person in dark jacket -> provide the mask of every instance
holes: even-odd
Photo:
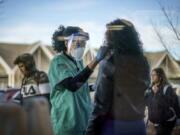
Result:
[[[14,64],[17,65],[18,65],[19,69],[23,75],[24,76],[22,80],[21,89],[20,93],[15,97],[14,97],[16,101],[20,101],[22,104],[24,100],[25,100],[32,97],[45,97],[48,101],[50,103],[49,99],[50,97],[50,92],[51,88],[49,82],[48,77],[46,73],[42,71],[39,71],[36,67],[35,61],[33,55],[28,53],[25,53],[20,55],[14,60]]]
[[[132,23],[126,20],[122,19],[117,19],[107,25],[107,30],[105,34],[106,43],[109,49],[109,53],[102,62],[100,66],[98,77],[96,83],[96,88],[94,108],[90,118],[87,130],[86,135],[146,135],[146,130],[144,120],[145,103],[144,92],[148,87],[150,83],[150,76],[149,65],[146,59],[143,55],[142,45],[139,39],[138,34],[135,29]]]
[[[152,70],[151,77],[152,84],[148,90],[147,107],[148,105],[148,115],[149,119],[153,124],[155,128],[156,132],[156,135],[171,135],[173,128],[174,128],[177,117],[179,117],[179,113],[180,113],[178,102],[178,98],[175,92],[172,87],[169,83],[164,71],[162,68],[156,68]]]

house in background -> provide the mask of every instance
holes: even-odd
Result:
[[[146,56],[151,67],[151,69],[158,67],[159,67],[163,68],[170,82],[174,84],[180,84],[180,61],[176,60],[171,56],[169,54],[167,51],[162,51],[158,52],[147,52],[143,54]]]
[[[20,87],[22,78],[23,77],[18,68],[18,67],[13,64],[14,61],[17,56],[22,54],[25,53],[29,53],[33,55],[35,59],[36,65],[38,69],[46,72],[47,74],[50,62],[53,57],[53,56],[57,54],[53,49],[52,46],[48,46],[44,45],[40,42],[36,42],[32,44],[24,44],[0,43],[0,88],[9,87]],[[87,50],[85,54],[85,65],[94,57],[91,52],[90,50]]]
[[[33,44],[14,44],[4,43],[0,43],[0,88],[7,87],[20,87],[21,85],[22,74],[20,72],[17,66],[14,66],[13,62],[17,56],[22,54],[25,53],[32,53],[35,58],[37,68],[39,69],[47,72],[50,61],[54,55],[52,51],[45,46],[40,43],[42,42],[37,42]]]
[[[20,87],[21,85],[22,74],[20,72],[17,66],[14,66],[13,62],[16,57],[24,53],[30,53],[34,56],[37,68],[43,71],[48,72],[49,65],[51,60],[57,53],[53,50],[52,46],[48,46],[44,45],[40,42],[36,42],[32,44],[20,44],[0,43],[0,88],[8,87]],[[178,61],[173,58],[165,51],[160,51],[162,52],[146,52],[143,54],[147,57],[149,64],[150,62],[151,69],[155,68],[156,67],[162,67],[165,71],[170,82],[176,85],[180,85],[180,61]],[[87,49],[85,52],[84,61],[84,65],[85,65],[89,64],[91,60],[96,56],[97,50]],[[98,72],[98,66],[94,71],[89,80],[90,84],[94,82],[97,76]]]
[[[143,54],[146,56],[151,67],[151,70],[157,67],[159,67],[163,68],[166,74],[169,81],[173,86],[176,90],[177,95],[179,95],[180,97],[180,61],[176,60],[170,55],[169,54],[167,51],[162,51],[158,52],[147,52]]]

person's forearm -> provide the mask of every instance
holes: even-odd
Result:
[[[90,69],[93,71],[98,64],[99,62],[95,59],[93,59],[91,63],[87,65],[89,68]]]
[[[74,77],[70,77],[65,79],[61,82],[60,81],[60,85],[61,85],[71,91],[74,92],[80,88],[87,80],[92,73],[93,72],[90,68],[89,70],[89,67],[85,67],[87,68],[83,68],[85,69],[83,70],[78,74]]]
[[[73,92],[77,90],[82,86],[92,73],[95,68],[99,62],[95,59],[93,60],[92,60],[90,64],[88,64],[86,68],[77,75],[74,77],[67,78],[61,82],[59,83],[64,87],[71,91],[73,91]]]

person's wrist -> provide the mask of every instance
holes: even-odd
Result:
[[[93,71],[96,66],[97,66],[99,62],[97,61],[96,61],[95,57],[89,65],[88,63],[88,68]]]
[[[95,62],[99,63],[101,60],[99,58],[95,57]]]
[[[87,72],[91,72],[91,73],[95,70],[91,69],[87,64],[87,67],[86,68]]]

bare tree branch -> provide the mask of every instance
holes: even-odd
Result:
[[[168,22],[172,28],[172,29],[174,32],[178,40],[180,40],[179,34],[176,30],[174,26],[167,13],[165,9],[163,7],[162,10],[164,14],[167,19]]]
[[[169,24],[171,28],[177,39],[178,40],[180,40],[180,34],[174,25],[172,19],[173,21],[173,19],[169,17],[173,17],[169,15],[171,14],[168,14],[167,9],[166,11],[165,6],[162,5],[160,1],[158,1],[158,3],[162,11],[162,12],[167,20],[167,21]],[[178,17],[178,16],[177,15],[177,17]],[[178,22],[178,21],[177,20],[177,22]]]
[[[160,33],[157,29],[157,28],[153,22],[151,20],[151,22],[153,29],[155,32],[157,36],[160,41],[160,42],[168,53],[171,54],[168,49],[167,44],[166,46],[165,42],[162,37]]]
[[[163,36],[162,35],[153,22],[151,20],[151,22],[153,29],[155,32],[160,42],[163,46],[170,56],[174,59],[174,57],[172,56],[170,51],[169,50],[168,46],[164,40]],[[179,60],[180,58],[173,50],[172,52]]]
[[[177,54],[175,48],[176,50],[177,45],[180,45],[180,24],[179,26],[180,20],[180,14],[177,13],[180,12],[179,9],[173,10],[171,5],[166,6],[164,1],[162,0],[156,0],[159,6],[160,6],[160,11],[161,9],[162,13],[166,20],[167,24],[164,28],[168,28],[170,29],[170,33],[162,33],[159,28],[161,28],[157,26],[151,21],[152,26],[155,33],[157,37],[162,45],[172,58],[176,58],[180,60],[180,55],[178,52]],[[166,36],[169,35],[170,37],[170,38]],[[179,5],[175,5],[176,7]],[[172,4],[174,4],[173,2]],[[164,25],[164,22],[163,23]]]

